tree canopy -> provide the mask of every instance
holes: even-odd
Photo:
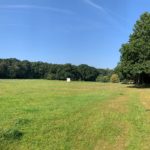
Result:
[[[102,76],[105,75],[111,74],[112,70],[106,69],[97,69],[93,67],[86,65],[82,64],[82,65],[77,66],[70,64],[52,64],[41,62],[30,62],[26,60],[25,61],[21,61],[17,59],[13,58],[9,58],[11,59],[0,59],[0,78],[7,79],[42,79],[61,80],[66,80],[66,78],[71,78],[71,80],[75,80],[92,81],[96,81],[97,76],[100,75]]]
[[[121,59],[119,65],[118,63],[117,69],[122,75],[125,79],[129,79],[134,80],[134,82],[139,84],[146,83],[150,83],[150,13],[146,12],[147,13],[142,14],[140,18],[136,23],[134,26],[133,31],[134,32],[130,35],[129,40],[127,43],[123,44],[120,50],[121,55]]]

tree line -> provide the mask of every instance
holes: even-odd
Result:
[[[14,58],[11,58],[7,59],[0,59],[0,78],[3,79],[41,79],[60,80],[66,80],[67,77],[71,78],[72,80],[91,81],[96,81],[97,77],[102,76],[109,76],[112,74],[113,70],[107,69],[99,69],[89,66],[85,64],[80,64],[82,65],[77,66],[70,64],[63,64],[65,65],[59,64],[53,64],[41,62],[31,62],[26,60],[22,61]]]

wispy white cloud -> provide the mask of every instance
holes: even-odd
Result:
[[[85,2],[86,3],[97,9],[98,9],[103,12],[105,12],[105,9],[101,6],[97,4],[90,0],[84,0]]]
[[[116,14],[110,10],[106,8],[105,8],[102,6],[98,4],[97,4],[92,0],[84,0],[85,3],[98,10],[103,14],[104,14],[107,20],[111,23],[115,25],[118,25],[122,31],[123,29],[124,31],[124,27],[120,24],[120,21],[122,21],[126,23],[126,20],[117,14]]]
[[[69,10],[57,8],[47,6],[43,6],[31,5],[0,5],[0,9],[29,9],[42,10],[55,12],[59,13],[72,14],[73,14],[73,12]]]

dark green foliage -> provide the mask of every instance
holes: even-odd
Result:
[[[78,66],[78,70],[81,76],[81,80],[88,81],[95,81],[96,77],[97,79],[98,73],[98,72],[96,68],[88,66],[88,65],[83,64]]]
[[[66,64],[64,65],[60,65],[58,69],[57,70],[56,75],[56,79],[59,80],[66,80],[66,78],[71,78],[73,80],[79,80],[81,77],[81,75],[78,70],[77,66],[75,66],[70,64]]]
[[[141,84],[146,83],[150,83],[150,13],[146,13],[148,12],[144,13],[136,23],[134,27],[133,32],[130,36],[128,43],[122,45],[122,46],[120,50],[121,54],[121,60],[117,68],[122,75],[124,79],[129,79],[134,80],[135,83]]]
[[[107,69],[98,69],[99,74],[96,79],[97,82],[110,82],[110,78],[114,71],[115,70]]]
[[[99,75],[102,76],[109,76],[109,77],[113,74],[114,70],[108,69],[98,69]]]
[[[16,59],[12,59],[0,59],[0,78],[7,79],[40,79],[59,80],[67,80],[65,79],[69,77],[73,80],[80,80],[95,81],[98,74],[97,69],[96,69],[92,67],[82,65],[80,66],[79,67],[71,64],[60,65],[56,64],[50,64],[41,62],[37,62],[21,61]]]
[[[129,84],[129,80],[125,79],[120,82],[123,84]]]
[[[110,81],[110,77],[108,76],[103,76],[99,75],[96,80],[98,82],[109,82]]]
[[[111,76],[113,70],[105,69],[97,69],[84,64],[77,66],[70,64],[66,64],[62,65],[58,64],[52,64],[40,62],[36,62],[22,61],[16,59],[10,58],[12,59],[0,59],[0,78],[5,79],[39,79],[58,80],[66,80],[66,78],[71,78],[71,80],[93,81],[96,81],[96,79],[98,75],[105,76]]]
[[[48,80],[55,80],[56,78],[55,74],[51,73],[48,73],[45,78]]]

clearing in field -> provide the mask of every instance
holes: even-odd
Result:
[[[132,150],[146,150],[150,149],[150,95],[149,97],[150,89],[139,89],[127,87],[126,85],[116,84],[104,84],[88,82],[74,82],[68,83],[60,81],[32,80],[0,80],[0,149],[3,150],[78,150],[125,150],[123,149]]]

